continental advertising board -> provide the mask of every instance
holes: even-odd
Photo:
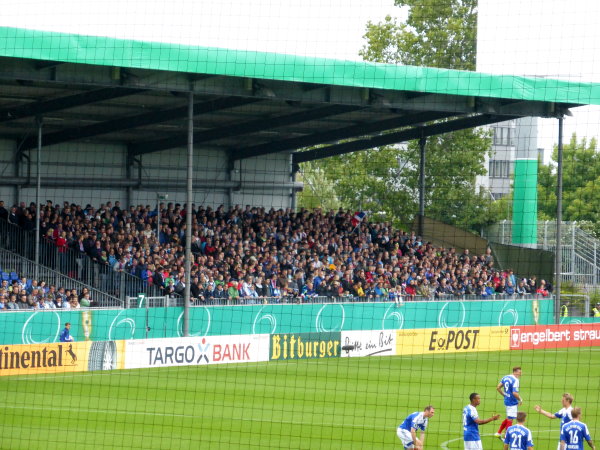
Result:
[[[178,366],[254,362],[267,361],[269,357],[269,335],[233,335],[229,336],[215,336],[159,339],[137,340],[126,341],[125,364],[125,369]]]
[[[396,336],[396,355],[431,354],[459,353],[508,350],[510,339],[510,327],[504,326],[496,327],[441,328],[414,330],[398,330]]]
[[[40,344],[0,346],[0,376],[7,375],[46,374],[72,372],[123,369],[123,357],[124,341],[93,342],[85,341],[83,342],[71,342]]]
[[[591,323],[587,324],[547,325],[511,327],[510,349],[513,350],[548,349],[578,347],[585,347],[600,346],[600,323]]]
[[[341,349],[341,332],[319,332],[321,333],[274,334],[270,336],[270,346],[269,359],[273,361],[300,359],[319,359],[340,357]]]
[[[390,356],[396,354],[396,330],[376,330],[374,331],[345,331],[341,333],[342,347],[341,357],[354,357],[377,356]]]

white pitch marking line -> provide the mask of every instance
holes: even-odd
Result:
[[[106,375],[118,375],[127,376],[134,370],[148,370],[148,368],[143,369],[138,368],[136,369],[123,369],[96,371],[92,373],[86,372],[81,372],[70,374],[68,372],[51,374],[44,374],[29,376],[19,376],[7,377],[6,380],[34,380],[74,378],[87,377],[92,377]],[[261,362],[241,364],[226,364],[196,365],[166,366],[168,367],[154,367],[150,369],[171,369],[180,368],[178,369],[198,367],[199,368],[209,367],[213,370],[224,370],[229,368],[238,367],[250,368],[255,367],[268,367],[274,369],[278,366],[267,361]],[[276,365],[289,365],[294,364],[299,366],[299,360],[276,361]],[[315,365],[323,362],[315,358],[314,360],[306,360],[306,362],[315,361]]]
[[[80,411],[95,414],[114,414],[171,417],[197,419],[218,419],[218,417],[212,416],[192,415],[184,414],[135,411],[105,410],[99,409],[77,408],[69,407],[71,408],[50,407],[46,408],[22,405],[9,405],[2,407],[6,409],[15,409],[45,411],[60,411],[75,412]],[[296,424],[312,426],[347,427],[361,429],[384,430],[388,427],[378,427],[367,425],[359,425],[330,423],[318,423],[299,421],[274,420],[257,418],[240,418],[235,420],[254,422],[267,422],[277,424],[281,424],[292,425]]]

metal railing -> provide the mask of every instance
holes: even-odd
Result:
[[[166,307],[174,307],[176,306],[183,307],[184,299],[180,296],[174,296],[168,295],[164,296],[148,297],[144,295],[143,297],[137,296],[136,297],[130,296],[126,297],[124,307],[129,309],[134,308],[143,308]]]
[[[582,294],[561,294],[561,307],[566,304],[569,316],[574,317],[592,317],[590,299],[588,295]]]
[[[8,273],[15,272],[21,277],[25,277],[28,279],[36,279],[39,281],[45,281],[48,286],[55,285],[57,289],[60,287],[67,289],[76,289],[80,291],[84,288],[89,288],[91,299],[96,302],[99,307],[120,307],[124,303],[118,298],[79,281],[64,275],[54,270],[38,265],[37,270],[35,263],[19,255],[4,249],[0,249],[0,268],[3,272]]]
[[[561,243],[561,279],[583,287],[587,290],[592,290],[596,288],[600,279],[600,241],[577,226],[577,222],[562,222]],[[555,252],[556,246],[556,221],[539,221],[537,229],[537,247],[544,250]],[[507,220],[490,226],[484,230],[483,236],[491,242],[509,245],[513,245],[512,240],[512,221]]]
[[[311,303],[323,304],[336,303],[355,303],[378,302],[394,303],[417,302],[454,301],[483,301],[502,300],[506,301],[513,300],[530,300],[536,298],[544,298],[538,294],[514,295],[496,294],[489,296],[465,295],[445,295],[437,297],[433,296],[426,297],[420,296],[403,296],[398,301],[392,300],[387,296],[377,297],[359,297],[350,295],[334,297],[330,296],[323,296],[299,297],[292,296],[272,297],[260,297],[246,298],[240,297],[233,299],[209,298],[203,301],[196,301],[191,303],[191,306],[224,306],[270,304],[288,304]],[[149,303],[149,307],[158,306],[183,306],[184,299],[180,297],[156,297],[155,301]],[[136,296],[128,299],[129,307],[139,307],[134,305],[136,305],[139,300]],[[553,298],[550,294],[547,299]]]
[[[145,280],[124,271],[116,271],[105,262],[95,260],[86,253],[69,248],[60,249],[53,243],[41,238],[40,243],[39,260],[40,266],[62,274],[98,291],[102,291],[113,297],[124,299],[128,296],[135,296],[140,293],[145,293],[149,296],[161,296],[163,292],[158,286],[152,285]],[[0,219],[0,248],[5,249],[33,262],[35,258],[35,231],[28,231]],[[35,276],[35,265],[33,275]]]

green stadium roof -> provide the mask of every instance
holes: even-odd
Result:
[[[149,42],[5,27],[0,27],[0,56],[6,57],[130,68],[283,81],[439,94],[574,104],[589,104],[600,105],[600,83],[571,82],[553,79],[488,74],[473,72],[318,58],[274,53],[194,46],[157,42]]]

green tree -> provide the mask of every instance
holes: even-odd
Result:
[[[403,183],[403,170],[399,165],[403,164],[398,160],[399,152],[395,147],[389,146],[332,157],[319,162],[338,196],[342,206],[355,210],[369,211],[370,218],[393,221],[397,225],[402,225],[406,227],[409,223],[400,221],[414,204],[412,194]]]
[[[310,161],[302,164],[297,180],[304,183],[304,189],[297,195],[298,206],[309,209],[321,208],[325,210],[336,209],[340,207],[346,208],[352,206],[339,199],[334,185],[325,173],[325,168],[317,161]]]
[[[597,143],[595,139],[578,141],[574,133],[569,142],[563,147],[563,220],[583,222],[582,226],[600,237],[600,174],[600,154],[597,150]],[[557,173],[557,148],[555,147],[553,153],[552,162],[547,165],[540,164],[538,178],[538,213],[541,220],[551,220],[556,218],[557,199],[556,195]]]
[[[408,8],[408,19],[403,23],[390,16],[386,17],[383,22],[376,23],[368,22],[365,37],[368,43],[359,53],[366,61],[371,61],[462,70],[476,70],[477,9],[477,0],[395,0],[395,5],[402,8]]]
[[[367,43],[360,53],[365,60],[371,61],[467,70],[475,70],[476,44],[477,0],[395,0],[396,7],[408,8],[408,19],[402,23],[388,16],[382,23],[367,23],[365,38]],[[476,176],[485,174],[484,160],[491,147],[489,132],[480,129],[456,132],[429,138],[427,142],[426,187],[426,215],[468,229],[477,230],[483,225],[505,218],[506,210],[505,205],[494,205],[488,192],[479,192],[475,185]],[[407,227],[412,223],[418,211],[418,183],[419,151],[418,142],[413,141],[403,148],[391,146],[321,160],[317,165],[330,181],[343,204],[352,208],[367,210]]]

